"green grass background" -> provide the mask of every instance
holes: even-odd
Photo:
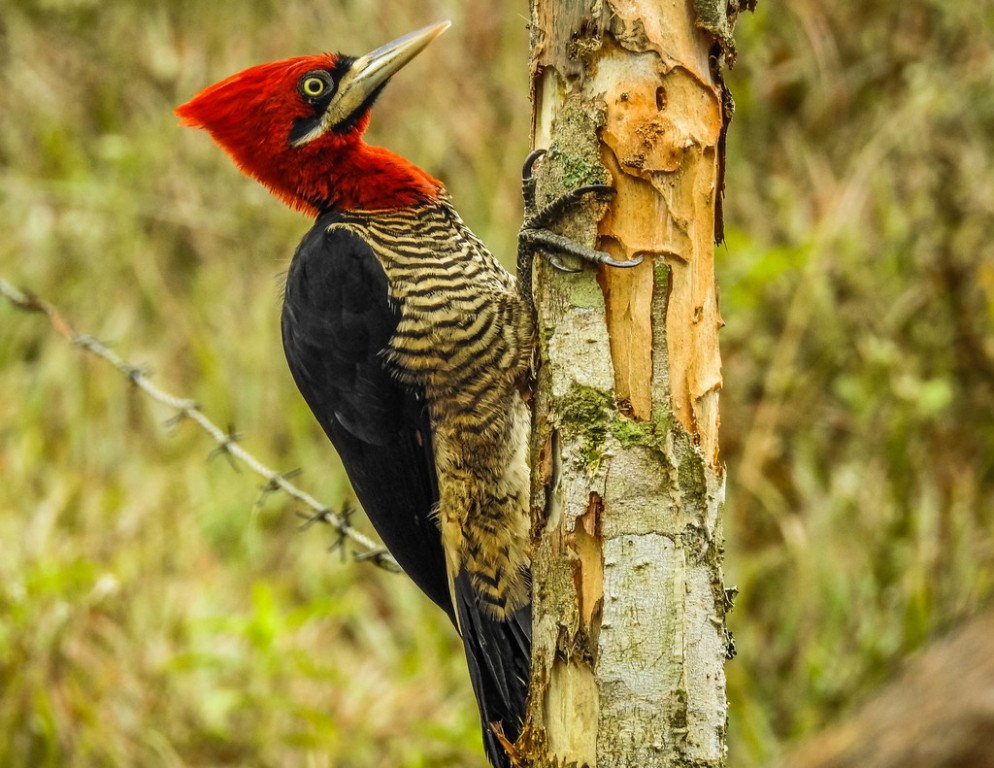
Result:
[[[985,0],[854,3],[766,2],[739,23],[739,63],[728,78],[739,104],[728,143],[727,244],[717,249],[724,318],[723,453],[728,466],[727,577],[742,590],[731,623],[740,654],[729,666],[731,767],[768,766],[786,747],[847,710],[933,635],[988,604],[994,585],[994,223],[994,9]],[[144,400],[114,371],[64,344],[41,320],[0,303],[0,766],[483,766],[476,715],[459,646],[442,616],[402,579],[328,554],[329,531],[296,532],[296,507],[281,496],[259,500],[258,480],[209,455],[212,445],[189,424],[167,427],[169,412]],[[332,505],[349,498],[339,463],[289,381],[277,335],[281,272],[308,223],[240,176],[204,134],[178,128],[170,109],[203,86],[253,63],[331,48],[360,53],[431,20],[452,18],[454,27],[392,83],[377,107],[370,135],[444,179],[466,220],[499,255],[511,256],[520,215],[519,170],[528,136],[526,4],[521,0],[198,2],[191,0],[4,0],[0,21],[0,275],[59,304],[77,324],[151,370],[158,385],[196,399],[219,422],[245,432],[244,446],[280,469],[305,468],[299,483]]]

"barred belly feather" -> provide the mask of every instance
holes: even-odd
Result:
[[[424,388],[431,418],[439,492],[436,516],[440,527],[451,591],[460,572],[465,569],[483,609],[495,619],[506,619],[528,602],[529,476],[526,458],[531,416],[520,392],[531,365],[533,327],[530,310],[521,299],[516,281],[469,230],[446,199],[404,209],[345,213],[333,227],[348,227],[370,245],[384,270],[401,319],[385,355],[397,379]]]

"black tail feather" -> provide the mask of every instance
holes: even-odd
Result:
[[[510,759],[494,733],[491,724],[499,724],[508,740],[513,743],[520,734],[525,714],[530,665],[531,633],[531,604],[520,609],[507,621],[499,621],[488,616],[482,608],[466,574],[462,572],[455,582],[455,594],[460,626],[471,680],[480,710],[485,750],[490,761],[495,768],[511,768]]]

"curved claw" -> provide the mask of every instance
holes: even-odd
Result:
[[[543,254],[544,257],[549,264],[558,271],[565,273],[577,273],[582,271],[582,269],[578,268],[569,267],[556,256],[551,254],[547,255]]]
[[[535,149],[527,155],[522,168],[522,179],[528,180],[531,177],[534,164],[543,156],[548,152],[544,149]]]
[[[579,187],[568,193],[571,197],[581,197],[588,194],[602,194],[612,196],[617,193],[615,188],[609,185],[603,184],[592,184]]]
[[[639,265],[644,261],[644,257],[640,255],[630,260],[617,260],[604,252],[598,251],[597,253],[601,254],[603,257],[598,259],[598,263],[608,266],[618,268],[631,268]]]

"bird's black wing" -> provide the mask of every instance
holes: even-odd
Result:
[[[430,515],[438,495],[429,419],[423,394],[394,380],[386,369],[382,353],[398,324],[398,313],[389,301],[387,277],[368,244],[344,227],[329,228],[337,221],[335,214],[324,214],[300,243],[289,269],[282,318],[283,345],[290,369],[298,388],[341,457],[354,491],[381,538],[404,570],[430,598],[453,618],[439,528]]]

